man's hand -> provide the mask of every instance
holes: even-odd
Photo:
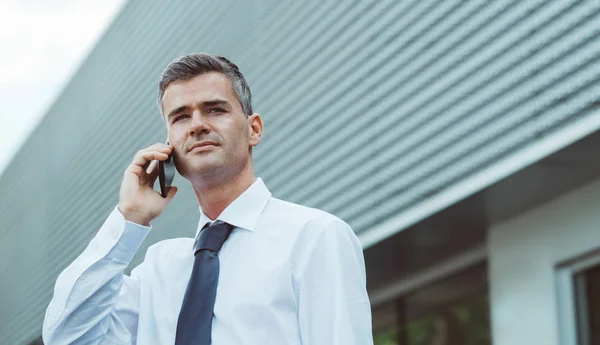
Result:
[[[167,159],[173,148],[169,145],[158,143],[139,151],[135,156],[132,162],[125,171],[120,189],[118,208],[126,220],[145,226],[149,226],[151,220],[159,216],[173,198],[177,192],[177,187],[170,187],[166,198],[162,197],[159,192],[155,191],[153,187],[155,181],[158,175],[158,165],[154,160],[163,161]]]

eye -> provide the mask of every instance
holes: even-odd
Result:
[[[173,123],[178,121],[184,118],[188,117],[190,116],[186,114],[182,114],[180,115],[176,115],[173,119]]]
[[[225,111],[225,110],[221,108],[210,108],[208,112],[212,114],[217,114],[226,112]]]

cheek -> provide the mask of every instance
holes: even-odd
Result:
[[[182,130],[179,126],[171,126],[168,130],[168,135],[170,142],[170,144],[177,148],[179,148],[185,143],[186,137],[186,131]]]
[[[236,123],[229,126],[230,130],[228,131],[229,141],[235,144],[235,146],[242,146],[247,143],[249,138],[249,134],[247,124],[245,124],[241,121]],[[224,139],[227,140],[227,138]]]
[[[245,124],[240,125],[238,132],[239,132],[239,142],[240,147],[246,151],[247,150],[249,145],[250,135],[247,123]]]
[[[246,121],[241,121],[243,122],[239,125],[239,129],[238,130],[241,136],[242,137],[243,137],[247,142],[250,137],[250,130],[249,123]]]

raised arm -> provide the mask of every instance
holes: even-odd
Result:
[[[47,309],[43,329],[43,339],[46,345],[63,344],[135,344],[139,309],[140,278],[143,274],[143,265],[133,270],[131,277],[124,275],[124,270],[130,262],[150,229],[150,221],[160,215],[177,192],[177,187],[172,187],[164,198],[152,188],[158,175],[157,160],[167,160],[173,146],[157,143],[137,153],[123,175],[119,196],[119,205],[111,214],[85,250],[74,262],[61,273],[57,280],[53,298]]]
[[[46,345],[63,344],[135,344],[139,306],[140,277],[143,273],[143,265],[133,270],[131,276],[124,275],[124,270],[128,265],[148,232],[149,228],[125,221],[120,212],[115,208],[98,233],[81,255],[59,275],[55,287],[53,299],[48,306],[43,325],[43,340]]]

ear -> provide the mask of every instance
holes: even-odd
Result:
[[[261,118],[259,114],[255,113],[248,117],[249,142],[251,147],[257,146],[260,141],[262,136],[263,127],[263,123]]]

